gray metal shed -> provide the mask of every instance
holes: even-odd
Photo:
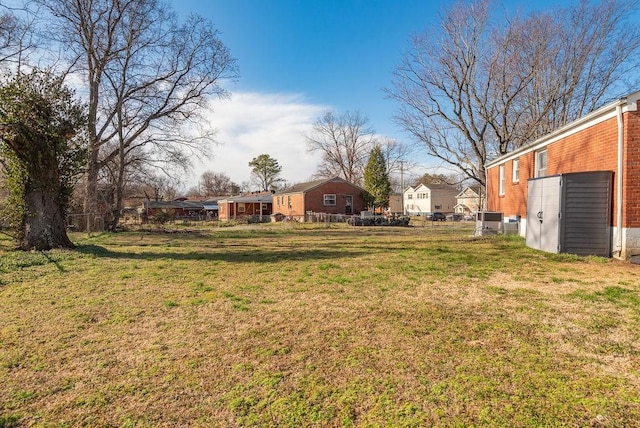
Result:
[[[613,171],[596,171],[590,172],[570,173],[528,180],[528,192],[526,238],[527,246],[549,252],[611,257],[612,184]]]

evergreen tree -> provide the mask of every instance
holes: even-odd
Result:
[[[252,167],[252,177],[256,183],[260,186],[261,190],[266,191],[273,189],[281,179],[279,175],[282,169],[277,160],[266,154],[262,154],[252,159],[248,166]]]
[[[387,207],[389,203],[389,199],[391,191],[391,186],[388,175],[387,164],[381,149],[379,146],[375,146],[371,151],[369,159],[364,171],[364,187],[368,194],[366,197],[368,204],[374,208],[379,207]]]

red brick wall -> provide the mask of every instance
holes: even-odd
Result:
[[[497,166],[488,170],[487,203],[487,210],[492,211],[503,212],[506,217],[514,215],[526,216],[527,180],[534,175],[534,153],[527,153],[522,155],[518,158],[519,164],[519,181],[514,183],[513,180],[513,161],[510,160],[505,163],[505,195],[498,195],[499,185],[499,169]]]
[[[282,214],[288,216],[295,216],[295,217],[304,215],[304,202],[302,193],[296,193],[292,194],[280,194],[274,195],[273,200],[273,212]],[[289,196],[291,199],[291,208],[288,204]]]
[[[333,214],[345,214],[345,195],[351,195],[353,200],[353,213],[358,214],[365,208],[365,204],[361,194],[362,190],[346,182],[327,182],[305,193],[304,198],[302,193],[286,194],[282,194],[274,195],[273,201],[273,210],[285,215],[296,216],[302,216],[308,211]],[[336,194],[336,206],[324,206],[324,194]],[[292,208],[287,207],[287,197],[292,196]],[[284,202],[278,205],[277,197],[284,198]]]
[[[640,111],[634,111],[625,114],[624,121],[624,139],[625,149],[624,153],[625,165],[623,171],[623,226],[635,228],[640,227]]]
[[[219,220],[229,220],[233,214],[232,209],[233,211],[233,207],[231,204],[225,203],[220,203],[219,206],[219,210],[218,214],[219,216]]]
[[[328,182],[306,193],[305,204],[306,211],[320,212],[334,214],[345,214],[345,195],[351,195],[353,202],[353,213],[358,214],[365,208],[362,196],[362,190],[348,183],[342,182]],[[336,206],[324,206],[324,194],[336,194]]]
[[[617,208],[616,192],[617,146],[617,119],[612,118],[547,145],[547,176],[565,173],[607,170],[614,170],[614,214]],[[505,195],[498,195],[499,185],[499,164],[487,170],[487,206],[488,210],[503,212],[506,218],[511,215],[526,217],[527,179],[534,177],[535,159],[535,152],[529,152],[520,156],[520,183],[512,183],[512,160],[505,162]],[[640,227],[640,205],[636,202],[640,200],[640,115],[636,112],[624,113],[625,133],[625,189],[627,202],[623,208],[626,215],[623,219],[623,227]],[[615,227],[615,215],[613,224]]]

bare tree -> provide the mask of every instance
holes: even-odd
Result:
[[[386,163],[388,177],[394,191],[401,192],[403,185],[404,174],[411,170],[415,167],[416,163],[413,159],[413,147],[391,138],[382,137],[377,139],[377,143],[381,150]]]
[[[15,2],[15,7],[0,3],[0,67],[5,68],[11,68],[15,71],[21,71],[21,67],[27,62],[28,56],[36,47],[35,16],[30,12],[28,2],[19,3]]]
[[[640,46],[640,29],[636,26],[624,26],[626,19],[638,5],[638,1],[609,0],[598,3],[583,1],[567,8],[519,17],[501,17],[493,14],[494,8],[489,0],[455,2],[442,16],[438,26],[413,39],[412,47],[394,74],[393,87],[387,93],[400,104],[396,121],[426,149],[428,154],[456,168],[465,176],[481,185],[485,183],[484,164],[491,158],[508,152],[590,111],[608,99],[630,89],[623,78],[631,68],[638,66],[637,54]]]
[[[329,111],[314,122],[313,131],[307,138],[308,149],[313,152],[319,152],[321,156],[321,161],[315,176],[326,177],[339,176],[350,182],[358,184],[362,182],[365,163],[375,143],[374,132],[368,125],[368,119],[359,112],[347,112],[340,114]]]
[[[178,196],[179,192],[178,188],[178,184],[175,180],[168,177],[164,174],[155,174],[151,173],[144,176],[137,177],[139,181],[131,185],[139,190],[137,191],[143,195],[144,195],[145,199],[152,201],[159,201],[164,200],[168,201],[175,200]]]
[[[122,207],[123,180],[126,175],[127,156],[135,149],[143,148],[148,162],[163,165],[188,162],[186,155],[191,151],[202,151],[212,135],[197,128],[203,118],[200,114],[209,96],[222,97],[229,95],[221,85],[221,80],[237,78],[235,62],[209,21],[191,14],[184,23],[178,23],[176,16],[167,3],[157,0],[36,0],[47,8],[57,20],[59,42],[70,46],[71,60],[86,79],[88,88],[90,149],[87,169],[85,213],[97,212],[97,185],[100,171],[106,163],[116,160],[120,168],[116,182],[115,215],[110,224],[114,227]]]
[[[214,196],[235,194],[239,192],[240,186],[232,181],[230,177],[223,173],[218,173],[211,171],[206,171],[202,173],[199,183],[199,186],[204,196]]]
[[[188,198],[189,199],[199,199],[205,196],[200,187],[198,186],[193,186],[189,188],[188,188],[184,194],[184,196]]]

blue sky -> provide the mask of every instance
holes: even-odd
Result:
[[[382,88],[389,85],[394,66],[400,61],[402,50],[408,48],[411,34],[420,31],[433,20],[441,2],[420,0],[221,0],[180,0],[175,2],[180,11],[194,11],[209,18],[221,32],[221,37],[238,61],[241,77],[238,83],[231,89],[244,92],[289,93],[301,94],[306,102],[334,106],[340,110],[359,110],[368,114],[376,131],[383,133],[395,131],[388,121],[393,104],[384,98]]]
[[[211,121],[218,130],[218,139],[222,144],[213,149],[214,157],[197,165],[192,183],[203,170],[225,172],[236,182],[248,181],[250,175],[249,160],[262,153],[268,153],[283,166],[282,176],[290,183],[308,180],[316,169],[315,155],[307,152],[304,134],[310,132],[312,122],[328,108],[339,112],[358,110],[369,117],[371,127],[379,134],[409,143],[408,137],[393,123],[393,115],[397,106],[385,96],[383,89],[391,86],[392,72],[401,60],[403,52],[409,49],[411,36],[421,32],[437,21],[437,14],[448,1],[426,0],[172,0],[175,8],[181,14],[194,12],[209,18],[221,33],[220,37],[237,60],[240,70],[240,81],[228,87],[232,94],[232,100],[214,103]],[[418,153],[416,157],[423,165],[414,172],[420,174],[438,166]],[[529,7],[525,1],[508,1],[509,5]],[[538,1],[535,6],[541,8],[551,1]]]

